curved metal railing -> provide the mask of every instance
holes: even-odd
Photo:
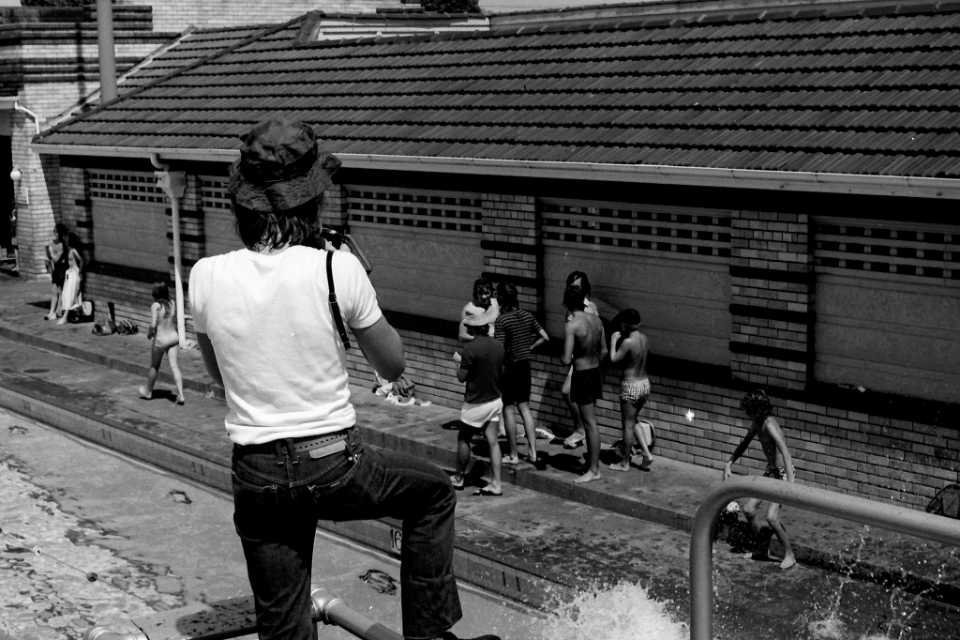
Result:
[[[359,613],[351,608],[341,599],[331,594],[324,588],[314,588],[311,592],[313,622],[337,626],[363,640],[404,640],[401,635]],[[83,640],[164,640],[161,638],[149,638],[141,632],[127,633],[117,633],[105,627],[95,626],[87,630],[83,636]],[[246,626],[226,629],[217,632],[216,637],[224,639],[233,638],[256,633],[256,627]]]
[[[690,622],[691,640],[711,640],[713,619],[712,528],[721,511],[734,499],[752,497],[801,508],[827,515],[951,545],[960,546],[960,521],[903,507],[770,478],[756,477],[736,477],[720,483],[707,494],[696,513],[692,532],[690,558]]]

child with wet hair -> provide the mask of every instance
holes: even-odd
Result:
[[[731,465],[743,455],[751,441],[756,437],[759,441],[767,462],[767,467],[763,476],[778,479],[785,479],[790,482],[795,482],[795,472],[791,455],[787,447],[780,426],[774,417],[771,402],[764,391],[756,390],[745,395],[740,404],[741,408],[752,421],[746,434],[723,469],[724,481],[732,475]],[[761,500],[750,497],[743,506],[744,513],[758,535],[758,544],[756,550],[749,556],[756,560],[768,560],[768,548],[771,535],[775,533],[783,546],[785,555],[779,567],[785,571],[796,565],[796,559],[786,532],[779,520],[780,504],[769,502],[765,521],[768,527],[764,532],[763,522],[756,515]],[[779,452],[782,466],[778,465],[777,456]]]

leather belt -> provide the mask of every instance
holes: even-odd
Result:
[[[293,446],[294,452],[298,453],[309,452],[310,457],[314,459],[322,458],[345,450],[348,429],[337,433],[323,436],[300,442],[295,442]]]

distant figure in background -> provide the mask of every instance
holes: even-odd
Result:
[[[518,464],[516,415],[518,409],[522,419],[528,446],[526,461],[539,466],[536,446],[537,430],[536,423],[529,405],[531,385],[531,351],[549,340],[549,336],[533,315],[519,307],[516,285],[503,281],[497,288],[497,294],[501,307],[501,312],[495,323],[495,337],[503,343],[506,354],[501,386],[503,401],[504,430],[508,443],[508,456],[502,461],[506,464]],[[548,432],[541,430],[546,437]]]
[[[584,293],[580,287],[569,286],[564,293],[564,305],[569,313],[565,328],[565,343],[561,360],[564,365],[571,365],[573,369],[570,392],[572,402],[576,405],[585,431],[587,447],[587,471],[573,482],[583,483],[599,479],[599,429],[596,418],[595,402],[602,397],[602,374],[599,363],[607,356],[608,350],[604,337],[603,325],[599,316],[585,311]]]
[[[638,415],[650,394],[650,384],[646,371],[648,348],[648,338],[639,331],[641,320],[640,314],[634,309],[625,309],[613,319],[613,326],[619,328],[610,335],[610,362],[621,367],[621,384],[619,393],[623,436],[622,443],[623,448],[621,462],[609,465],[611,469],[619,471],[629,471],[635,437],[642,450],[642,459],[641,468],[647,468],[653,461],[653,457],[648,447],[648,436],[643,433],[636,434]]]
[[[51,275],[52,286],[49,313],[43,318],[47,320],[56,319],[60,308],[60,303],[64,281],[68,265],[68,258],[65,254],[62,238],[67,236],[69,232],[65,225],[57,223],[54,228],[54,239],[45,248],[46,255],[45,262],[46,269]]]
[[[152,395],[164,354],[169,352],[169,363],[176,385],[178,393],[176,404],[183,405],[185,401],[182,375],[178,365],[179,339],[176,307],[170,299],[168,285],[162,281],[153,285],[152,293],[154,301],[151,307],[151,324],[147,334],[148,339],[152,339],[151,356],[151,362],[146,385],[139,388],[140,395],[145,399],[152,399]]]
[[[494,290],[491,282],[484,278],[479,278],[473,284],[473,299],[464,306],[462,310],[458,336],[461,342],[470,342],[475,338],[466,328],[464,321],[468,313],[476,315],[492,309],[492,318],[490,328],[490,335],[493,336],[493,324],[500,312],[500,306],[497,299],[493,297]]]
[[[762,389],[744,395],[740,406],[753,421],[746,434],[723,469],[723,480],[728,479],[732,475],[731,465],[741,457],[754,437],[758,438],[767,461],[767,467],[763,476],[795,482],[795,472],[791,456],[779,425],[772,415],[772,407],[768,397]],[[796,559],[786,532],[779,520],[780,504],[769,503],[765,522],[770,526],[766,532],[762,531],[762,522],[757,516],[757,510],[760,500],[752,498],[747,500],[743,507],[744,513],[758,534],[758,546],[751,556],[755,560],[768,560],[768,548],[771,535],[775,533],[784,548],[784,558],[779,566],[783,571],[796,565]],[[777,456],[779,452],[783,467],[778,465]]]
[[[500,342],[489,336],[489,327],[495,314],[489,310],[477,314],[470,312],[464,319],[464,325],[474,339],[464,347],[457,374],[458,380],[466,384],[458,434],[457,470],[451,481],[455,489],[462,489],[465,482],[464,478],[470,459],[470,444],[474,435],[479,432],[485,436],[489,449],[492,482],[476,491],[476,495],[489,496],[502,496],[501,473],[502,458],[498,440],[499,419],[503,408],[500,385],[504,361],[504,348]]]
[[[75,233],[66,233],[61,235],[60,239],[63,246],[63,254],[60,260],[66,260],[66,271],[62,287],[60,310],[61,316],[56,324],[67,324],[70,311],[80,308],[82,304],[81,291],[82,273],[84,262],[76,248],[80,244]]]

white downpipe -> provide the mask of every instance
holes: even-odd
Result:
[[[161,162],[158,154],[152,153],[150,156],[151,162],[159,171],[154,172],[160,187],[166,194],[171,204],[172,218],[172,238],[174,257],[174,277],[179,343],[181,348],[186,348],[185,311],[182,280],[182,269],[180,227],[180,218],[179,214],[180,200],[183,196],[186,184],[185,172],[179,171],[169,171],[169,166]]]
[[[14,109],[18,111],[22,112],[30,116],[34,121],[37,135],[40,135],[41,131],[40,126],[40,122],[41,118],[34,112],[27,108],[21,105],[18,100],[14,102]]]

